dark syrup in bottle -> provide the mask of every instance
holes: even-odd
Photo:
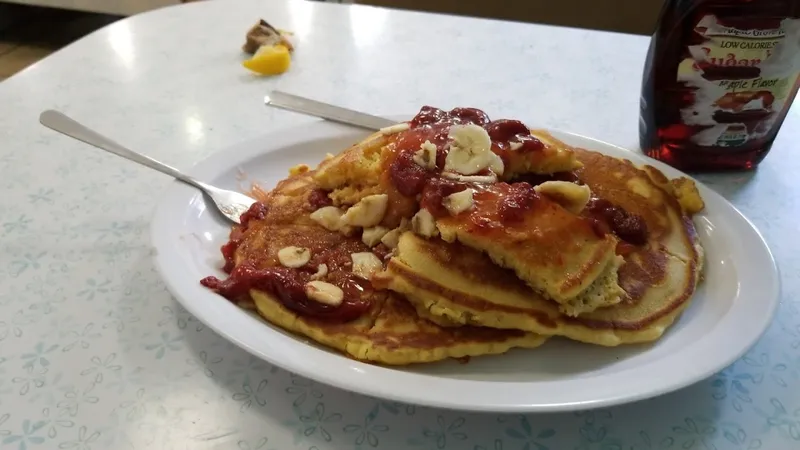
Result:
[[[800,0],[666,0],[650,45],[644,69],[640,113],[640,144],[645,154],[684,170],[699,171],[754,169],[769,151],[797,91],[800,72]]]

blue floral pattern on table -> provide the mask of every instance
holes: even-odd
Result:
[[[113,449],[364,450],[374,449],[481,450],[800,450],[800,245],[796,239],[800,214],[800,158],[793,144],[800,139],[800,113],[790,111],[774,149],[757,171],[746,174],[708,174],[699,178],[734,204],[763,232],[781,268],[782,298],[774,323],[757,344],[733,364],[704,381],[665,396],[615,408],[560,414],[483,414],[433,409],[341,391],[287,372],[250,355],[214,333],[173,300],[153,266],[148,227],[153,208],[170,182],[162,176],[43,129],[35,120],[40,110],[54,107],[182,169],[227,146],[287,126],[309,123],[307,118],[264,108],[258,99],[275,87],[355,108],[384,114],[417,110],[422,103],[453,107],[465,102],[553,128],[565,129],[635,148],[641,62],[647,45],[646,38],[530,25],[299,2],[269,2],[268,20],[296,29],[300,43],[292,69],[281,77],[257,80],[240,71],[236,41],[265,6],[255,0],[240,0],[233,8],[229,2],[199,2],[184,8],[169,8],[128,19],[87,37],[0,86],[0,450],[54,449],[97,450]],[[436,70],[413,62],[437,60],[461,53]],[[190,47],[178,37],[193,36]]]

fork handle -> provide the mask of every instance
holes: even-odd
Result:
[[[53,130],[101,149],[158,171],[194,186],[202,190],[209,190],[210,187],[170,166],[127,148],[109,138],[98,133],[81,124],[62,113],[54,110],[46,110],[40,114],[40,123]]]

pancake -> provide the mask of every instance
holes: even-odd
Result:
[[[538,194],[532,186],[526,183],[497,183],[476,191],[473,195],[474,206],[468,211],[454,216],[446,213],[437,216],[436,224],[442,239],[451,243],[456,241],[486,253],[495,264],[514,270],[518,277],[530,285],[533,289],[560,304],[561,311],[572,316],[619,303],[624,293],[618,283],[617,271],[622,261],[615,253],[618,240],[613,234],[598,235],[593,222],[569,211],[545,195]],[[509,217],[508,211],[517,217]]]
[[[373,134],[320,164],[314,179],[320,188],[330,191],[330,197],[336,205],[353,205],[365,196],[386,193],[397,203],[404,203],[395,207],[408,206],[402,210],[414,214],[414,199],[407,199],[393,187],[389,171],[400,149],[418,149],[426,141],[436,143],[441,147],[438,164],[443,165],[445,133],[435,124],[425,122],[416,128],[395,133],[379,132]],[[525,173],[547,174],[572,170],[580,166],[571,148],[545,131],[527,129],[521,122],[501,120],[491,123],[512,124],[522,128],[531,135],[530,143],[538,145],[534,151],[512,151],[503,143],[494,143],[491,150],[501,157],[506,167],[500,179],[510,179]],[[436,108],[424,107],[410,124],[416,127],[418,119]],[[438,110],[442,115],[457,114],[466,108],[457,108],[449,112]],[[473,110],[482,117],[469,119],[478,122],[489,119],[481,111]],[[456,117],[446,125],[466,122]],[[388,225],[396,227],[396,222]]]
[[[691,216],[703,202],[686,180],[672,183],[654,168],[639,169],[627,161],[580,149],[577,154],[584,167],[575,172],[579,180],[589,186],[594,194],[642,217],[648,228],[647,242],[643,245],[619,244],[618,251],[626,259],[618,272],[619,284],[625,291],[622,302],[616,305],[571,317],[560,312],[556,304],[536,293],[511,271],[498,267],[485,254],[458,244],[449,244],[439,239],[426,239],[406,232],[401,238],[395,255],[379,278],[391,290],[404,294],[421,313],[446,326],[467,324],[507,329],[517,329],[548,335],[560,335],[583,342],[608,346],[657,340],[688,305],[699,280],[703,263],[703,250],[697,238]]]
[[[328,191],[334,205],[347,208],[367,197],[384,196],[388,205],[379,225],[391,230],[399,227],[423,208],[433,215],[438,232],[448,242],[459,242],[487,253],[496,264],[512,269],[533,288],[560,304],[563,312],[572,316],[619,303],[623,292],[617,281],[617,270],[622,261],[614,255],[618,239],[612,234],[598,235],[591,221],[568,210],[557,200],[536,192],[526,184],[508,184],[502,181],[525,175],[546,175],[580,168],[581,164],[572,148],[542,130],[531,130],[517,120],[491,120],[479,110],[460,108],[447,112],[426,107],[411,121],[397,125],[397,131],[375,133],[341,153],[322,162],[313,178],[317,185]],[[467,189],[476,191],[465,211],[457,214],[444,210],[443,197]],[[470,163],[458,162],[459,154]]]
[[[253,191],[258,200],[231,232],[230,241],[222,248],[229,279],[205,278],[201,283],[244,307],[253,307],[269,323],[362,361],[401,365],[505,352],[514,347],[536,348],[550,336],[562,336],[588,343],[608,346],[657,340],[687,306],[701,277],[703,254],[691,217],[705,207],[692,181],[685,179],[670,180],[652,166],[636,167],[631,162],[568,146],[543,131],[532,131],[517,120],[490,121],[482,111],[461,107],[448,112],[425,106],[414,119],[372,135],[335,156],[329,154],[314,171],[305,165],[296,166],[272,191]]]
[[[381,185],[382,174],[386,157],[383,153],[391,141],[391,137],[378,132],[371,135],[332,157],[321,162],[315,172],[314,181],[319,187],[330,192],[329,196],[335,205],[353,205],[366,196],[386,192],[386,187]]]
[[[451,358],[461,358],[492,354],[502,354],[513,348],[535,348],[545,342],[546,337],[516,330],[503,330],[471,326],[446,328],[419,317],[413,307],[402,297],[390,294],[374,299],[374,309],[368,314],[348,323],[333,323],[300,316],[287,309],[273,296],[262,291],[253,291],[252,297],[259,314],[269,322],[281,328],[309,338],[316,342],[340,351],[354,359],[366,362],[373,362],[388,365],[405,365],[434,362]]]
[[[246,226],[232,230],[232,239],[236,244],[231,275],[229,280],[206,284],[223,294],[247,305],[251,303],[264,319],[280,328],[342,352],[355,359],[391,365],[401,365],[491,354],[503,353],[514,347],[533,348],[543,344],[545,337],[518,330],[503,330],[472,326],[446,328],[421,318],[401,294],[374,289],[368,281],[356,277],[353,272],[351,254],[371,251],[360,239],[325,229],[308,218],[309,214],[317,208],[320,195],[313,182],[313,172],[296,171],[294,175],[283,181],[271,192],[259,194],[259,199],[264,206],[259,216],[248,220]],[[346,294],[344,302],[338,306],[323,305],[293,292],[293,285],[299,283],[300,288],[317,274],[324,263],[327,271],[319,280],[341,287]],[[310,250],[310,259],[301,267],[292,269],[281,266],[279,252],[290,245]],[[236,277],[276,275],[284,278],[270,278],[241,292],[234,289]],[[344,311],[345,306],[356,315]]]

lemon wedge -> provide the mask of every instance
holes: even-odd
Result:
[[[253,57],[242,62],[244,67],[254,72],[265,75],[273,75],[280,74],[288,70],[290,66],[291,60],[289,49],[285,46],[281,45],[276,45],[272,46],[263,46],[257,51]]]

